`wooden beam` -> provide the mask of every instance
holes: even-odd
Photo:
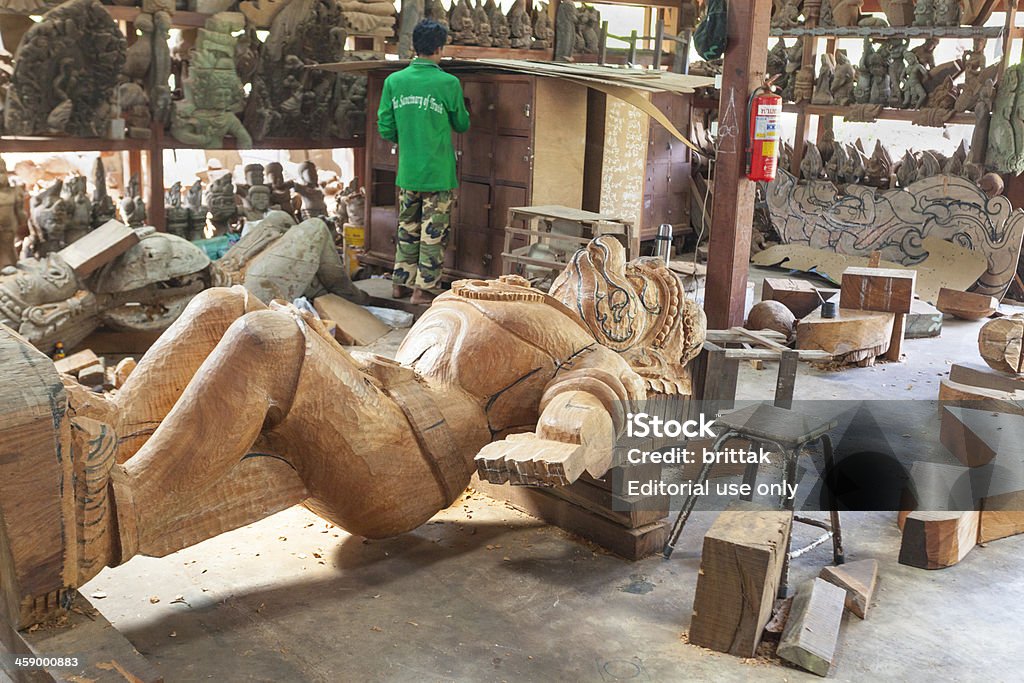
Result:
[[[828,675],[835,657],[846,595],[843,589],[817,577],[801,585],[794,599],[777,651],[779,657],[799,667],[823,677]]]
[[[745,301],[754,203],[755,184],[746,178],[746,109],[748,100],[754,89],[762,84],[765,76],[772,0],[749,0],[731,4],[727,15],[728,47],[724,59],[723,77],[719,107],[720,145],[715,164],[715,190],[712,202],[712,218],[705,306],[709,328],[721,329],[742,325]]]

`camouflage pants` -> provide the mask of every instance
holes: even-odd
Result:
[[[400,190],[397,243],[393,280],[395,284],[424,289],[436,289],[440,287],[440,278],[450,231],[450,213],[453,202],[452,191],[424,192]]]

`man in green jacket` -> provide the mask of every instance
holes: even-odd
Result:
[[[423,20],[413,30],[413,44],[417,56],[408,67],[389,76],[384,82],[378,114],[378,129],[382,138],[399,144],[399,158],[396,184],[400,188],[397,245],[393,282],[394,296],[398,299],[412,294],[412,303],[427,303],[438,293],[442,266],[450,228],[450,211],[453,203],[452,192],[457,186],[452,130],[461,134],[469,129],[469,115],[458,78],[441,70],[439,65],[447,39],[447,29],[433,20]]]

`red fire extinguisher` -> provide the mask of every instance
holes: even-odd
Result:
[[[779,120],[782,110],[782,98],[774,93],[767,87],[759,87],[750,97],[748,108],[747,177],[752,181],[773,181],[776,175],[779,147]]]

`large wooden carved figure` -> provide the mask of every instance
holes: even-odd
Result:
[[[15,627],[24,628],[61,609],[69,592],[102,570],[140,554],[160,557],[300,502],[353,534],[376,538],[398,535],[421,524],[458,497],[476,468],[489,480],[552,485],[573,481],[584,470],[600,476],[611,464],[611,441],[618,419],[617,402],[644,399],[660,367],[674,389],[686,387],[684,366],[704,341],[703,313],[684,296],[679,281],[658,262],[624,264],[621,245],[603,237],[575,259],[550,296],[512,275],[497,281],[461,281],[439,298],[410,331],[395,360],[344,351],[316,320],[287,305],[265,305],[240,287],[211,289],[199,295],[149,351],[117,395],[106,399],[57,374],[51,361],[0,325],[0,395],[0,610]]]

